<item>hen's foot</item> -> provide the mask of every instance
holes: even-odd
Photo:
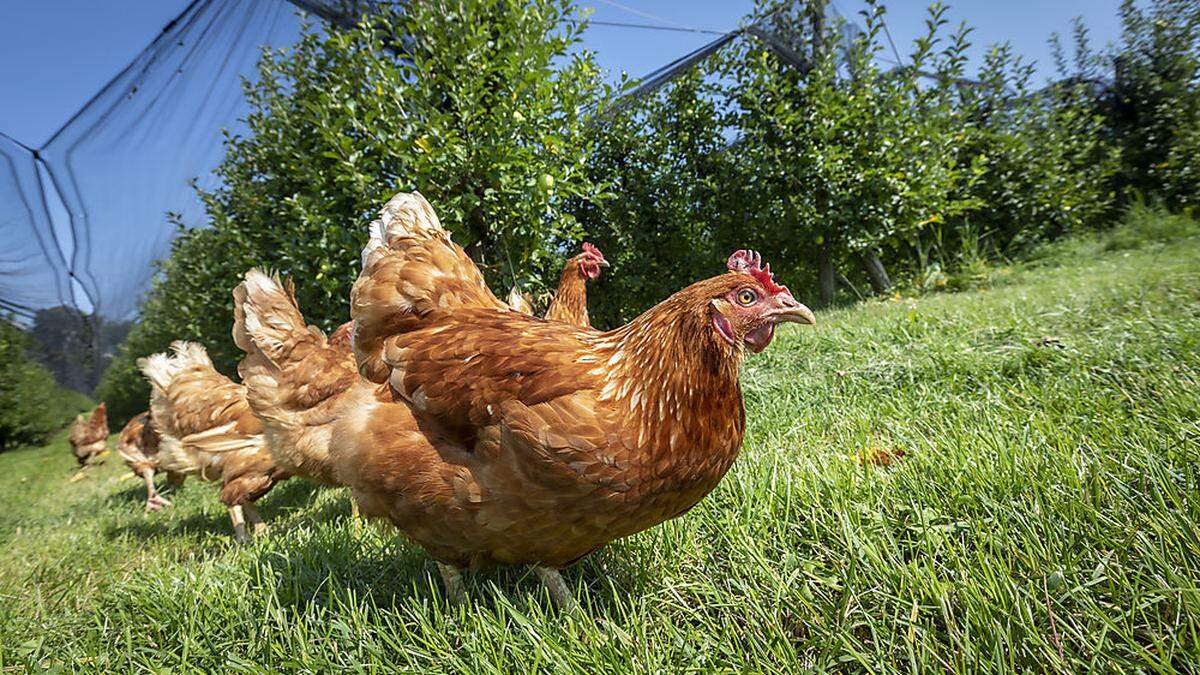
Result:
[[[247,531],[243,511],[243,507],[239,505],[228,507],[234,531],[234,539],[239,543],[246,543],[250,541],[250,537]]]
[[[154,494],[147,498],[145,505],[145,510],[148,512],[160,511],[163,507],[172,506],[171,502],[157,494]]]
[[[147,469],[143,471],[142,476],[147,487],[147,499],[145,505],[145,509],[147,512],[160,510],[163,506],[171,506],[171,502],[160,496],[154,483],[154,473],[153,469]]]
[[[462,577],[461,571],[455,567],[438,562],[437,565],[443,580],[446,591],[452,603],[456,605],[462,605],[466,603],[467,599],[465,584]]]
[[[268,530],[267,525],[262,518],[255,504],[249,503],[243,506],[244,513],[247,521],[252,527],[255,536],[262,536],[266,534]]]
[[[562,611],[574,616],[581,616],[581,610],[571,591],[561,576],[558,570],[549,567],[535,566],[534,571],[550,593],[555,605]]]

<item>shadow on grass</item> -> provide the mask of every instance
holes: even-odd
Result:
[[[305,515],[320,520],[319,512],[337,514],[323,526],[296,535],[296,540],[262,552],[258,559],[261,577],[275,586],[275,596],[281,603],[303,612],[349,602],[386,611],[411,603],[449,603],[434,560],[421,549],[393,531],[375,532],[375,525],[352,519],[347,499],[336,499],[322,505],[322,511]],[[597,553],[562,573],[569,586],[578,590],[580,601],[599,617],[609,616],[617,605],[628,606],[628,598],[654,583],[645,567],[619,550]],[[522,610],[535,605],[546,611],[554,611],[551,601],[530,566],[501,566],[471,570],[464,574],[470,610],[501,614],[505,603]]]
[[[167,514],[159,513],[117,524],[105,528],[104,535],[111,540],[125,537],[144,538],[171,537],[194,537],[198,535],[215,534],[232,536],[232,530],[228,516],[202,513],[194,513],[182,518]]]
[[[108,507],[127,508],[135,504],[141,505],[145,503],[146,499],[146,488],[144,483],[139,481],[118,492],[109,494],[104,498],[105,506]]]
[[[157,514],[150,514],[106,529],[105,535],[110,539],[126,536],[145,537],[184,536],[212,533],[232,535],[231,524],[226,514],[194,513],[185,517],[179,517],[171,506]],[[288,512],[300,511],[313,500],[313,495],[321,488],[298,480],[290,480],[276,487],[259,504],[265,520],[269,523],[275,519],[284,519]],[[127,509],[144,504],[146,497],[145,485],[140,482],[104,497],[105,507]],[[169,489],[160,482],[159,489],[163,496],[173,500],[180,488]],[[216,499],[215,491],[210,498]]]
[[[374,526],[363,523],[354,524],[347,515],[343,523],[321,528],[286,545],[263,551],[258,560],[262,576],[272,578],[276,591],[275,596],[281,603],[303,611],[331,605],[335,599],[359,604],[366,600],[368,605],[384,609],[416,599],[440,595],[441,589],[428,584],[432,563],[421,550],[398,539],[381,543],[374,537],[355,536],[350,530],[357,527],[370,528]],[[330,506],[340,508],[336,502]]]
[[[269,521],[274,517],[280,516],[284,512],[302,509],[312,504],[315,498],[324,488],[311,482],[296,478],[292,478],[275,486],[258,504],[265,519]]]

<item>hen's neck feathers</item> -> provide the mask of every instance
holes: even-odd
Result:
[[[556,292],[546,313],[545,318],[549,320],[559,321],[573,325],[586,327],[590,325],[587,312],[586,281],[581,271],[579,261],[572,257],[564,267]]]
[[[702,282],[672,296],[621,328],[595,337],[596,364],[591,372],[603,379],[598,398],[615,402],[627,412],[639,427],[637,445],[643,448],[679,452],[686,446],[704,453],[715,439],[703,438],[707,434],[729,433],[734,452],[740,443],[742,403],[738,377],[744,356],[744,348],[732,346],[716,337],[710,324],[709,303],[712,287]]]

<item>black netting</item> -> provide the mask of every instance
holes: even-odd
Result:
[[[189,228],[204,224],[204,212],[190,181],[214,188],[212,170],[223,156],[223,130],[238,131],[247,108],[242,89],[243,78],[253,78],[263,46],[287,47],[300,35],[299,7],[340,26],[354,22],[366,0],[194,0],[123,70],[73,116],[41,148],[30,148],[0,133],[0,235],[5,243],[0,258],[0,309],[29,319],[39,309],[63,305],[115,321],[132,316],[153,274],[152,261],[165,255],[176,229],[166,214],[175,213]]]
[[[48,212],[41,200],[41,179],[33,152],[13,139],[0,134],[0,241],[4,242],[0,255],[0,311],[8,311],[29,321],[37,309],[71,303],[68,265],[50,222]]]

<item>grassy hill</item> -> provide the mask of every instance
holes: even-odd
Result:
[[[351,518],[347,493],[290,481],[261,502],[273,533],[249,546],[235,546],[213,486],[190,480],[164,513],[143,514],[142,489],[115,457],[78,483],[65,440],[0,456],[0,666],[128,672],[139,670],[369,670],[381,667],[472,672],[683,670],[771,671],[809,666],[831,670],[1200,670],[1200,234],[1192,221],[1142,216],[1105,235],[1065,242],[1009,269],[980,270],[970,291],[870,303],[821,315],[816,330],[784,330],[766,354],[751,359],[744,374],[750,429],[742,455],[719,489],[685,517],[615,544],[568,572],[588,618],[578,623],[558,613],[532,575],[521,569],[480,572],[471,579],[469,605],[448,607],[432,564],[416,548]]]

